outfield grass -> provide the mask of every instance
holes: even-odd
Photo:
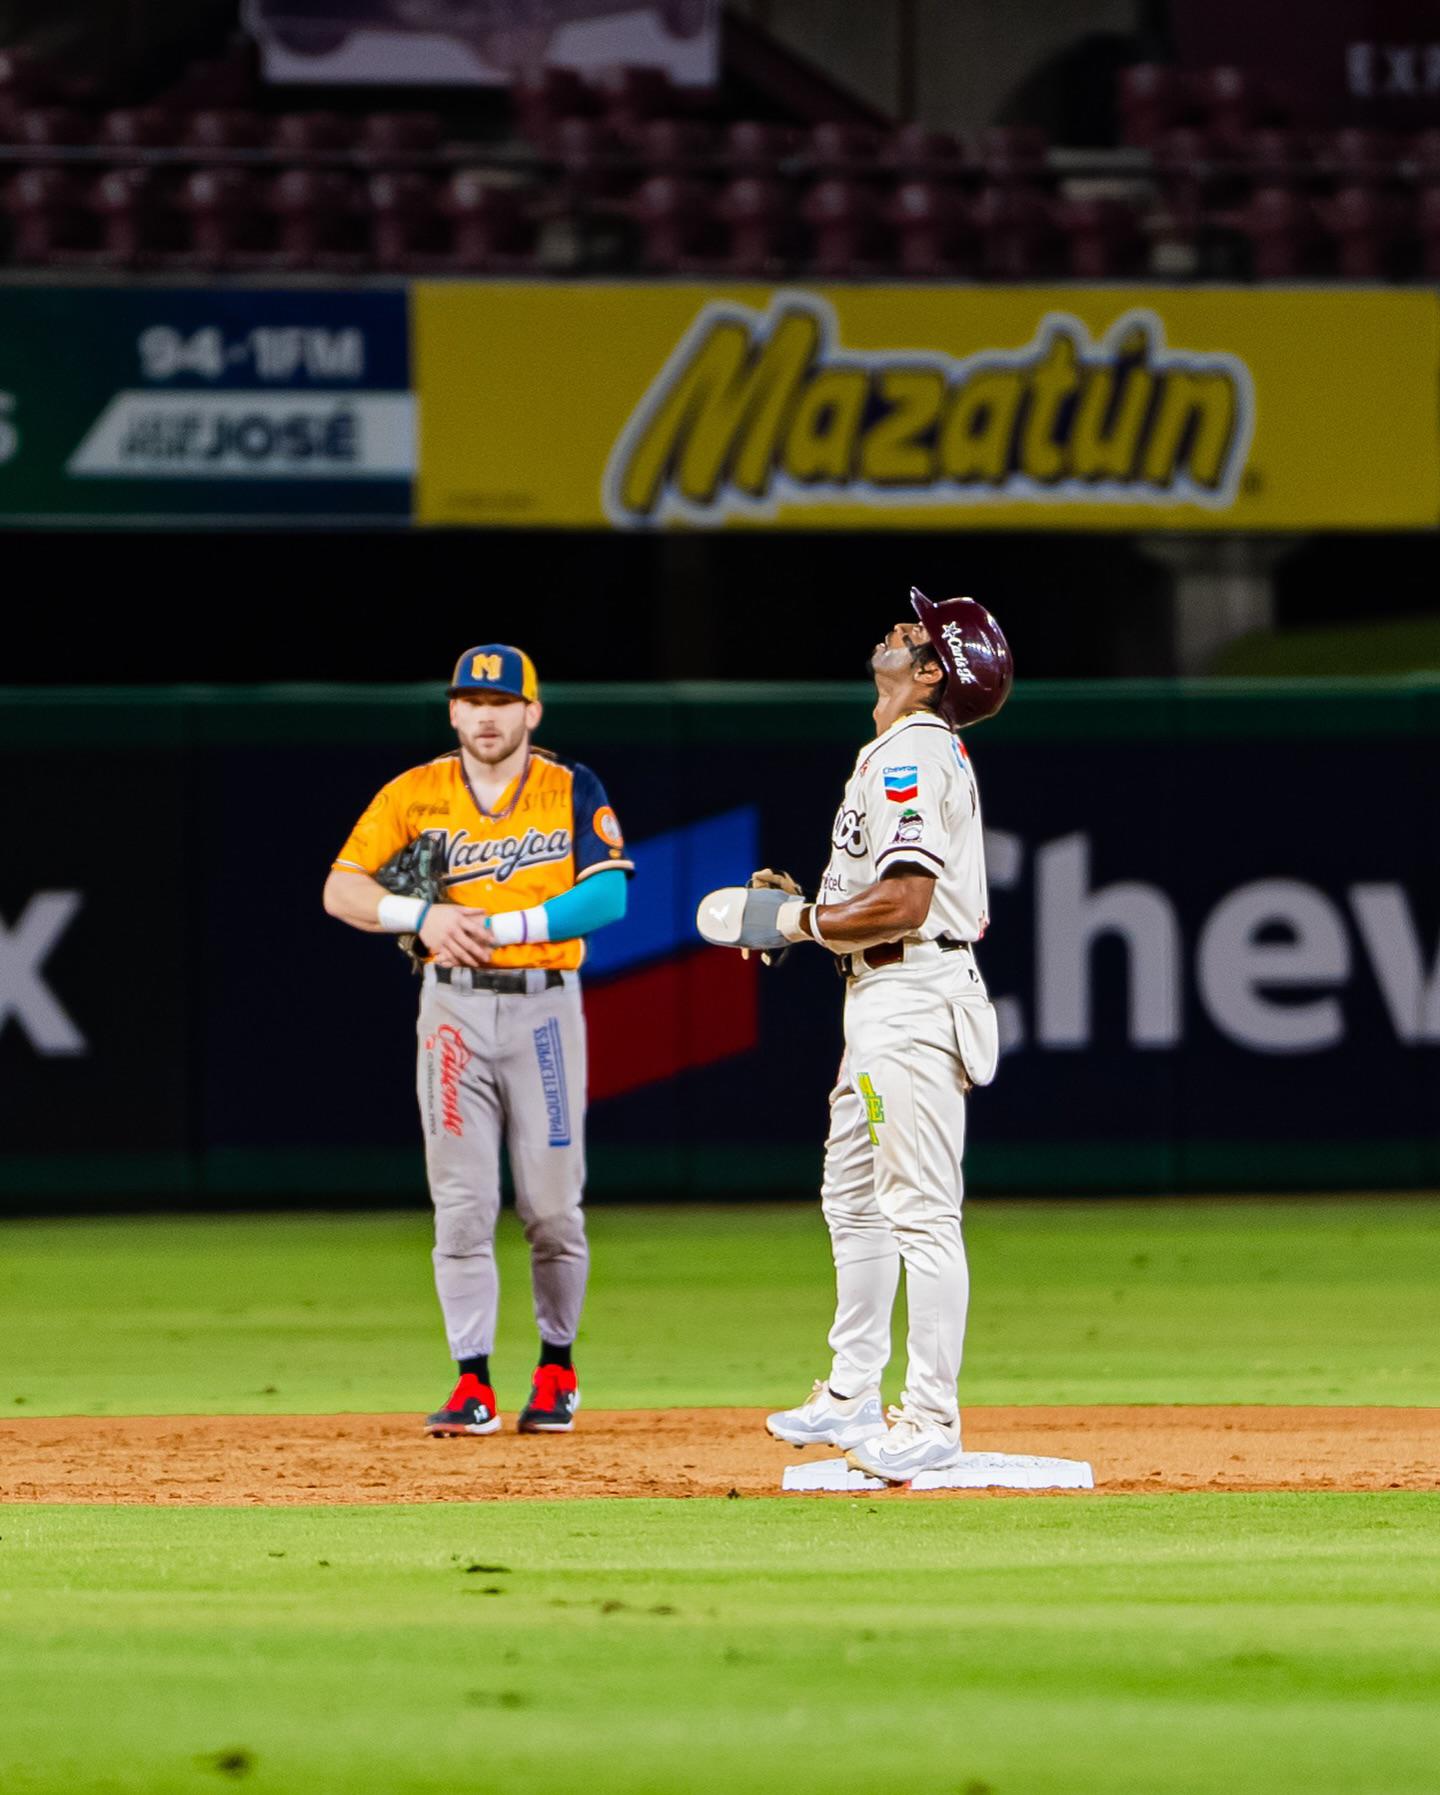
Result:
[[[0,1785],[8,1795],[173,1795],[241,1780],[258,1795],[570,1795],[708,1795],[894,1788],[920,1795],[1434,1795],[1440,1745],[1440,1496],[1279,1496],[953,1502],[909,1498],[311,1510],[8,1509],[0,1518]]]
[[[1425,1795],[1440,1787],[1440,1494],[1362,1494],[934,1501],[903,1497],[248,1510],[12,1506],[0,1510],[0,1790],[5,1795],[173,1795],[241,1782],[261,1795],[806,1795],[848,1786],[950,1795]],[[970,1402],[1207,1401],[1434,1403],[1439,1383],[1440,1204],[1380,1198],[1345,1202],[976,1203],[968,1225],[976,1289],[964,1394]],[[416,1215],[0,1224],[0,1413],[415,1410],[447,1376],[429,1276],[426,1217]],[[581,1351],[589,1400],[602,1406],[763,1402],[793,1398],[822,1365],[831,1284],[824,1232],[813,1208],[598,1211],[592,1219],[597,1268]],[[523,1249],[507,1224],[501,1366],[512,1396],[531,1354]]]
[[[1433,1404],[1440,1389],[1440,1330],[1435,1327],[1435,1290],[1440,1287],[1440,1203],[1377,1197],[1351,1200],[974,1202],[967,1224],[975,1287],[962,1396],[970,1403],[1221,1402]],[[410,1214],[0,1223],[0,1413],[390,1412],[431,1406],[449,1374],[430,1278],[428,1217]],[[813,1206],[597,1209],[591,1216],[595,1269],[579,1355],[588,1403],[604,1408],[795,1401],[825,1365],[832,1281],[824,1226]],[[512,1404],[533,1359],[528,1279],[519,1228],[508,1214],[502,1229],[503,1326],[496,1361],[501,1400]]]

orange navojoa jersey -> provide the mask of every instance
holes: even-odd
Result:
[[[596,776],[585,766],[566,764],[547,751],[533,748],[523,774],[502,793],[492,813],[484,812],[470,791],[458,749],[404,772],[381,789],[359,820],[333,864],[333,869],[373,874],[421,834],[443,833],[446,839],[446,898],[494,914],[528,908],[551,899],[586,877],[612,867],[632,873],[619,823]],[[576,969],[584,958],[584,941],[576,940],[496,948],[493,964],[498,968]]]

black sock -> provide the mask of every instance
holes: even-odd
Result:
[[[483,1385],[490,1385],[490,1377],[488,1355],[483,1354],[458,1361],[458,1367],[461,1374],[473,1374]]]
[[[567,1369],[572,1369],[572,1348],[570,1344],[558,1345],[546,1342],[542,1339],[540,1346],[539,1365],[552,1365]]]

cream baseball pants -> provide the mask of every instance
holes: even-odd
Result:
[[[845,1056],[832,1100],[821,1197],[836,1269],[837,1307],[829,1342],[833,1355],[830,1386],[844,1397],[877,1388],[890,1355],[892,1312],[902,1263],[906,1274],[908,1327],[905,1404],[914,1414],[946,1424],[958,1419],[957,1388],[968,1308],[969,1278],[961,1225],[967,1090],[993,1077],[997,1043],[995,1016],[970,950],[864,973],[848,982],[845,1010]]]

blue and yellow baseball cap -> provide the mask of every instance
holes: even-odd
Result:
[[[489,644],[466,649],[457,662],[447,694],[451,697],[479,694],[493,694],[534,701],[540,697],[539,681],[533,662],[523,650],[503,644]]]

